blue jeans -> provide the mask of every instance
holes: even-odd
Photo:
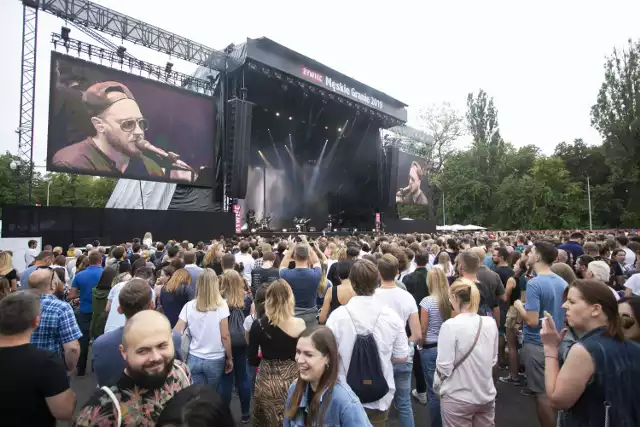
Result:
[[[411,398],[411,379],[413,368],[413,359],[412,355],[407,363],[393,364],[395,388],[396,388],[394,397],[396,407],[398,411],[398,419],[402,427],[414,427],[414,421]]]
[[[225,357],[217,359],[203,359],[190,354],[188,357],[187,362],[194,384],[206,384],[211,386],[216,389],[224,373]]]
[[[247,365],[246,346],[232,348],[233,362],[233,370],[228,374],[224,374],[218,387],[218,390],[223,400],[228,404],[231,402],[231,397],[233,388],[234,380],[237,388],[241,406],[241,411],[243,416],[247,416],[250,414],[251,392],[251,384],[247,369]]]
[[[437,347],[425,349],[420,350],[421,361],[427,385],[427,396],[430,420],[430,427],[442,427],[442,421],[440,409],[440,401],[433,391],[433,384],[436,367],[437,353],[438,355]]]

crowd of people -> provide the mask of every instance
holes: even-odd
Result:
[[[71,420],[75,426],[232,426],[238,421],[256,426],[385,426],[392,406],[401,426],[489,427],[495,425],[496,382],[506,383],[534,400],[541,427],[640,426],[640,404],[634,396],[640,382],[640,236],[632,233],[608,234],[572,232],[520,233],[481,233],[462,235],[370,235],[275,238],[248,236],[193,243],[186,241],[154,242],[150,234],[110,248],[97,242],[84,248],[42,247],[31,241],[25,255],[26,270],[15,271],[11,252],[0,251],[0,367],[3,383],[0,399],[3,426],[54,426],[57,420]],[[69,384],[71,376],[85,376],[90,368],[99,385],[83,407],[76,407],[77,399]],[[241,420],[234,420],[229,407],[235,388],[240,402]],[[429,420],[414,421],[413,405],[428,405]]]

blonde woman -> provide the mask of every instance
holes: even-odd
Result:
[[[440,251],[440,247],[436,244],[432,244],[429,249],[429,264],[433,266],[437,264],[437,258]]]
[[[442,269],[447,277],[451,277],[454,275],[454,271],[449,253],[443,250],[437,257],[437,263],[434,267]]]
[[[439,400],[435,394],[432,387],[436,368],[436,362],[438,354],[438,338],[442,324],[452,316],[452,311],[449,299],[449,287],[447,278],[443,270],[439,268],[432,268],[427,275],[427,286],[430,294],[420,302],[420,311],[421,327],[425,338],[420,355],[422,365],[427,386],[426,400],[429,407],[429,412],[431,420],[430,426],[437,427],[442,425]]]
[[[224,254],[224,248],[222,244],[218,243],[214,243],[209,250],[205,255],[203,259],[203,267],[207,268],[211,268],[220,276],[223,272],[222,265],[221,261]]]
[[[152,234],[151,232],[146,232],[144,235],[142,243],[147,246],[147,248],[151,247],[153,243],[153,239]]]
[[[8,252],[0,252],[0,275],[6,278],[9,283],[11,292],[15,292],[17,289],[17,272],[13,267],[11,254]],[[25,284],[23,287],[27,288],[29,284]]]
[[[238,272],[233,270],[227,270],[220,278],[220,289],[222,297],[226,300],[229,311],[229,317],[230,333],[239,333],[239,338],[232,346],[233,370],[222,377],[218,390],[222,398],[229,404],[231,400],[234,380],[240,400],[243,422],[248,422],[250,418],[251,386],[247,370],[247,353],[246,342],[244,338],[244,318],[250,314],[252,300],[245,290],[245,282]]]
[[[228,324],[229,310],[227,304],[220,294],[218,277],[212,269],[204,269],[197,279],[196,285],[197,295],[195,299],[188,302],[181,309],[178,321],[173,330],[181,334],[188,328],[191,338],[188,355],[183,355],[187,362],[194,383],[210,385],[215,389],[218,385],[224,373],[232,372],[233,366],[231,344]],[[180,272],[178,269],[172,278]]]
[[[438,350],[433,388],[439,389],[440,397],[441,415],[444,427],[456,427],[469,424],[468,420],[473,419],[473,425],[484,426],[494,426],[496,388],[493,381],[492,370],[498,359],[498,332],[496,323],[489,318],[477,314],[480,302],[480,293],[474,282],[468,279],[462,278],[455,281],[449,289],[449,299],[453,309],[458,315],[447,320],[442,324],[438,338]]]
[[[184,305],[195,297],[195,287],[192,283],[192,277],[186,269],[180,268],[174,272],[172,276],[163,287],[160,294],[160,303],[164,313],[173,328],[176,325],[181,311]]]
[[[265,316],[254,322],[249,333],[248,358],[250,366],[259,366],[256,382],[253,406],[253,427],[260,427],[282,426],[284,422],[284,409],[288,388],[297,377],[298,373],[298,368],[295,361],[297,339],[305,328],[304,320],[294,317],[294,308],[295,304],[292,289],[284,279],[278,279],[270,284],[266,294],[265,309]],[[258,348],[261,348],[262,358],[258,358]]]

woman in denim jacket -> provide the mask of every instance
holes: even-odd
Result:
[[[637,386],[640,381],[640,344],[629,340],[625,340],[617,303],[609,287],[602,282],[591,280],[577,280],[569,286],[567,301],[563,304],[568,325],[576,331],[578,340],[570,349],[562,368],[558,362],[558,346],[566,331],[558,333],[552,318],[548,314],[542,322],[541,338],[544,347],[545,363],[545,383],[547,397],[555,408],[563,410],[559,420],[561,425],[568,427],[636,427],[640,425],[640,402],[637,398]]]
[[[324,326],[314,326],[306,329],[299,337],[296,350],[296,361],[300,370],[298,379],[290,386],[286,405],[284,427],[338,426],[349,427],[361,427],[371,426],[364,409],[356,395],[344,381],[338,379],[338,368],[339,358],[336,340],[331,330]]]

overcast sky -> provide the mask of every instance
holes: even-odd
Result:
[[[375,0],[270,1],[214,2],[150,0],[99,0],[103,5],[217,49],[252,38],[265,36],[409,104],[410,118],[419,106],[447,101],[464,113],[466,94],[482,88],[496,99],[502,136],[517,146],[534,144],[549,154],[558,142],[581,137],[591,144],[600,144],[599,134],[590,126],[590,110],[602,81],[604,60],[614,47],[625,45],[627,38],[640,38],[640,0],[568,1],[539,0],[529,7],[518,1],[470,0],[465,1],[397,0],[392,2]],[[0,102],[0,149],[16,152],[19,112],[22,6],[19,0],[3,0],[0,15],[0,38],[4,40],[1,73],[5,85]],[[50,33],[59,31],[64,22],[50,15],[40,13],[35,128],[35,163],[44,166],[46,152],[50,50]],[[169,58],[165,55],[125,43],[131,53],[140,59],[163,66]],[[177,71],[192,73],[196,67],[171,58]],[[86,39],[78,30],[72,29],[71,38]]]

